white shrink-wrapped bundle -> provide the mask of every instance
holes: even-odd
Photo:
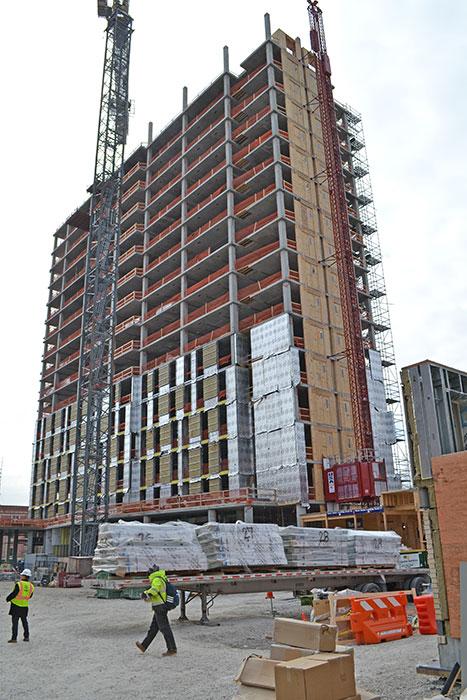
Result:
[[[135,573],[146,574],[151,564],[156,564],[161,568],[171,572],[184,571],[202,571],[207,569],[207,560],[196,536],[196,526],[179,521],[161,524],[143,524],[139,522],[120,522],[118,523],[106,523],[100,526],[98,540],[93,559],[93,573],[104,571],[122,576]]]
[[[283,566],[287,564],[279,526],[272,524],[248,524],[240,521],[234,524],[210,523],[197,528],[197,537],[206,555],[209,569],[214,569],[228,567],[258,567]]]
[[[376,566],[395,567],[399,565],[401,542],[400,536],[391,531],[377,531],[349,530],[348,545],[349,564],[353,566]]]
[[[348,548],[348,531],[344,529],[325,529],[321,528],[288,526],[279,530],[283,541],[288,565],[297,568],[304,568],[320,566],[325,567],[340,567],[349,565]]]

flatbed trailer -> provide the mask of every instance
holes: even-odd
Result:
[[[201,624],[207,624],[209,620],[209,611],[212,607],[217,596],[247,593],[287,591],[295,595],[305,595],[315,588],[337,591],[348,588],[366,592],[380,592],[388,590],[415,590],[418,594],[422,593],[430,582],[429,570],[424,568],[412,569],[388,568],[354,568],[278,570],[262,572],[236,573],[205,573],[193,575],[169,575],[168,579],[180,592],[180,621],[188,621],[186,611],[187,605],[198,597],[201,604]],[[126,579],[119,582],[112,580],[112,588],[120,590],[129,589],[142,591],[150,585],[147,579]],[[109,581],[105,581],[104,587],[109,587]]]

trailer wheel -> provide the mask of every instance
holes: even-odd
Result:
[[[427,575],[418,575],[411,578],[408,587],[410,589],[415,589],[417,596],[421,595],[427,591],[427,585],[431,585],[431,578]]]
[[[383,591],[383,587],[378,583],[373,581],[372,582],[368,582],[363,584],[360,584],[357,588],[360,592],[365,593],[378,593]]]

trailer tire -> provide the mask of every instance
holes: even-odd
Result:
[[[378,583],[373,581],[362,584],[360,584],[357,588],[360,592],[365,593],[379,593],[383,591],[383,587]]]
[[[408,589],[415,589],[417,596],[421,595],[426,592],[426,585],[431,583],[431,578],[427,575],[417,575],[410,579],[409,586],[408,584]]]

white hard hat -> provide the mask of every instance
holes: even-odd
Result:
[[[31,570],[29,569],[24,569],[21,573],[20,575],[23,576],[31,577],[32,575]]]

